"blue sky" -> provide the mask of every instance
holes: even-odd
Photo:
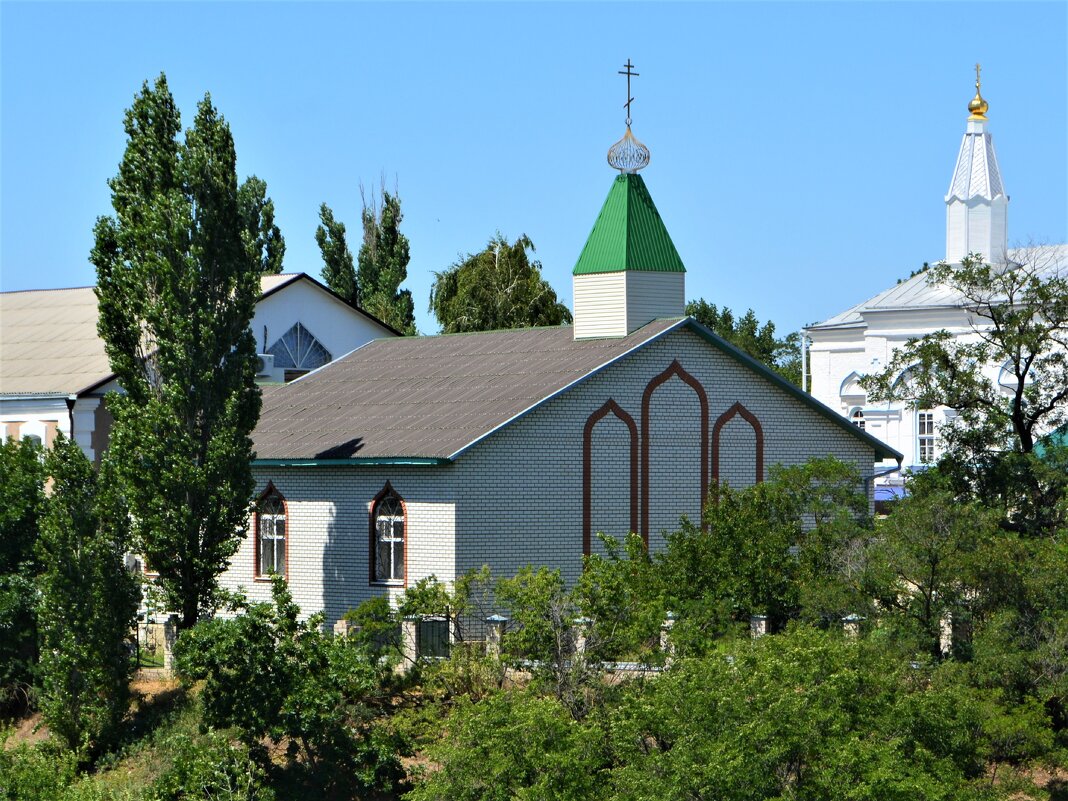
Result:
[[[465,253],[480,250],[495,232],[532,237],[547,279],[570,305],[570,273],[613,179],[604,152],[624,131],[625,84],[616,71],[630,57],[641,74],[634,82],[633,131],[653,152],[644,177],[688,270],[686,294],[773,320],[782,333],[827,317],[875,293],[944,253],[944,196],[964,128],[976,60],[983,63],[983,92],[1010,202],[1010,242],[1068,242],[1068,6],[1065,2],[564,4],[334,3],[0,3],[0,288],[7,290],[92,284],[95,276],[87,258],[94,219],[111,211],[107,179],[115,174],[125,144],[121,116],[143,81],[165,72],[187,124],[207,90],[235,133],[240,178],[254,173],[267,181],[287,243],[286,270],[319,274],[322,264],[314,238],[319,203],[326,201],[353,231],[359,227],[360,185],[399,187],[412,256],[408,278],[423,333],[438,329],[426,308],[432,276]]]

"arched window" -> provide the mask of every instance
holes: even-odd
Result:
[[[285,498],[269,483],[268,487],[258,502],[256,512],[255,537],[255,578],[268,578],[272,573],[287,576],[287,552],[286,509]]]
[[[404,502],[388,483],[374,501],[371,512],[371,580],[377,582],[399,583],[405,581],[405,553],[406,511]]]
[[[309,371],[329,363],[332,358],[330,352],[298,321],[286,333],[267,349],[267,353],[274,355],[274,366],[296,371]]]
[[[861,409],[856,409],[852,414],[850,419],[854,426],[855,426],[862,430],[865,430],[865,420],[863,412]]]

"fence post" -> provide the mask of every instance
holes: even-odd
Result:
[[[852,613],[842,618],[843,630],[847,637],[855,639],[859,636],[861,623],[866,619],[854,613]]]
[[[486,655],[499,659],[500,656],[504,631],[509,619],[502,615],[496,613],[486,618],[487,629],[486,638]]]
[[[172,672],[174,665],[173,647],[177,639],[178,627],[178,616],[172,613],[163,624],[163,666],[165,671]]]
[[[574,651],[576,658],[585,655],[589,625],[593,622],[590,618],[583,616],[578,616],[573,621],[574,643]]]
[[[661,626],[660,635],[660,646],[665,655],[665,664],[670,664],[674,655],[674,645],[671,638],[671,634],[677,618],[673,612],[668,611]]]
[[[767,634],[767,615],[750,615],[750,632],[752,638],[758,638]]]
[[[417,635],[419,616],[407,616],[401,622],[401,644],[402,660],[397,670],[402,673],[406,673],[412,669],[417,661],[418,651]]]

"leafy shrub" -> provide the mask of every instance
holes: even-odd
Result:
[[[130,663],[128,644],[140,590],[124,563],[128,512],[112,492],[107,460],[99,477],[79,446],[59,435],[47,457],[46,468],[54,481],[36,546],[40,563],[38,620],[41,649],[40,709],[54,736],[84,757],[98,752],[115,740],[128,706]]]
[[[300,758],[310,780],[327,787],[363,790],[388,787],[401,773],[392,738],[372,723],[384,700],[379,689],[384,670],[372,655],[346,640],[323,633],[319,614],[302,623],[284,579],[275,577],[272,602],[244,604],[236,618],[201,621],[178,640],[175,651],[177,672],[187,681],[205,681],[201,695],[204,724],[219,729],[238,727],[247,745],[255,746],[266,736],[277,744],[286,741],[290,758]]]
[[[0,743],[0,800],[5,801],[55,801],[62,798],[65,790],[76,777],[76,760],[72,754],[45,746],[33,747],[23,744],[9,749]]]
[[[250,756],[247,747],[233,742],[221,733],[211,732],[204,738],[194,739],[184,735],[175,736],[170,743],[175,759],[170,769],[156,781],[148,794],[150,801],[199,801],[206,798],[215,801],[273,801],[274,793],[267,784],[265,772]]]
[[[508,801],[515,799],[550,801],[557,799],[580,801],[605,797],[603,736],[596,727],[575,721],[567,709],[554,698],[544,698],[521,692],[498,693],[478,703],[461,700],[447,721],[447,736],[440,744],[430,749],[430,757],[441,764],[441,769],[433,772],[406,797],[411,801]]]

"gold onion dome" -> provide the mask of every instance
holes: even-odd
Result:
[[[976,63],[976,80],[975,85],[976,89],[976,93],[973,99],[969,102],[968,107],[970,114],[969,120],[987,120],[986,113],[988,111],[989,105],[985,99],[981,96],[980,87],[980,65]]]
[[[628,124],[624,137],[610,147],[607,156],[608,162],[614,169],[618,169],[621,173],[634,174],[648,165],[650,161],[650,152],[647,146],[634,137]]]

